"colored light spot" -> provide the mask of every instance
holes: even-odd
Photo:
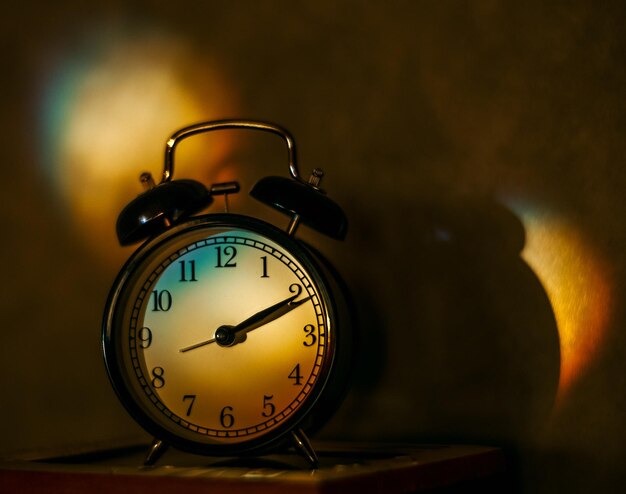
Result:
[[[42,165],[69,212],[68,216],[94,252],[105,260],[121,256],[114,231],[116,216],[126,204],[142,191],[138,178],[141,172],[150,171],[158,183],[162,173],[165,142],[174,131],[189,124],[223,117],[233,112],[232,92],[213,63],[205,57],[196,55],[182,40],[165,34],[152,32],[140,35],[109,35],[86,41],[83,49],[59,63],[51,73],[44,92],[41,119]],[[224,170],[224,157],[231,145],[232,136],[225,135],[207,140],[196,139],[185,143],[177,154],[176,178],[194,178],[208,184],[233,173]]]
[[[559,334],[561,361],[559,384],[556,400],[556,409],[562,406],[573,386],[589,367],[597,356],[605,339],[611,312],[612,290],[609,272],[601,258],[594,250],[590,239],[585,238],[579,229],[563,217],[549,212],[517,203],[510,205],[521,217],[526,230],[527,240],[522,256],[539,278],[546,291],[554,311]]]

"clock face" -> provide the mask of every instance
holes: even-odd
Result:
[[[176,229],[163,240],[144,247],[130,263],[114,289],[105,324],[105,359],[116,389],[129,409],[153,434],[208,448],[225,446],[235,450],[245,443],[262,443],[286,430],[311,407],[324,384],[334,349],[333,328],[321,280],[303,251],[294,243],[261,228],[210,221],[195,220],[194,225]]]

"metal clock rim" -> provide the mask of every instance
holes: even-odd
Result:
[[[324,274],[319,262],[315,260],[315,254],[309,251],[298,242],[273,225],[249,216],[228,213],[198,216],[179,224],[160,235],[145,242],[130,258],[124,265],[114,283],[107,300],[104,313],[101,342],[107,373],[115,391],[123,405],[135,420],[149,433],[180,449],[194,453],[219,456],[238,455],[252,455],[281,445],[289,440],[291,431],[297,428],[316,407],[327,388],[336,367],[337,355],[337,338],[334,334],[329,345],[330,353],[323,365],[322,378],[314,385],[306,404],[299,408],[281,424],[267,434],[250,440],[234,444],[212,444],[195,441],[179,436],[159,424],[148,415],[136,401],[125,380],[112,331],[117,320],[121,317],[119,304],[133,273],[152,252],[180,235],[193,230],[209,226],[223,226],[247,229],[266,236],[294,255],[305,267],[323,300],[328,319],[334,322],[338,319],[335,302],[326,289],[331,286]]]

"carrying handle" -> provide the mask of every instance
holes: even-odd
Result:
[[[174,133],[166,143],[164,167],[161,183],[170,182],[174,172],[174,154],[176,147],[183,139],[198,134],[216,130],[233,129],[244,129],[257,130],[269,132],[279,136],[286,142],[288,154],[288,165],[290,174],[292,178],[299,182],[303,182],[299,175],[296,159],[295,141],[289,132],[283,128],[277,125],[265,122],[249,120],[220,120],[195,124],[184,128]]]

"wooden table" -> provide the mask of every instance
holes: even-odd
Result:
[[[508,492],[510,480],[504,453],[499,448],[465,445],[401,445],[315,444],[321,462],[319,470],[309,470],[304,461],[293,452],[248,459],[202,457],[171,450],[153,467],[141,467],[146,447],[140,446],[87,451],[68,455],[29,455],[0,461],[0,493],[55,493],[72,494],[93,493],[210,494],[252,493],[259,494],[281,493],[316,494],[357,492],[361,494],[373,493],[446,492]]]

